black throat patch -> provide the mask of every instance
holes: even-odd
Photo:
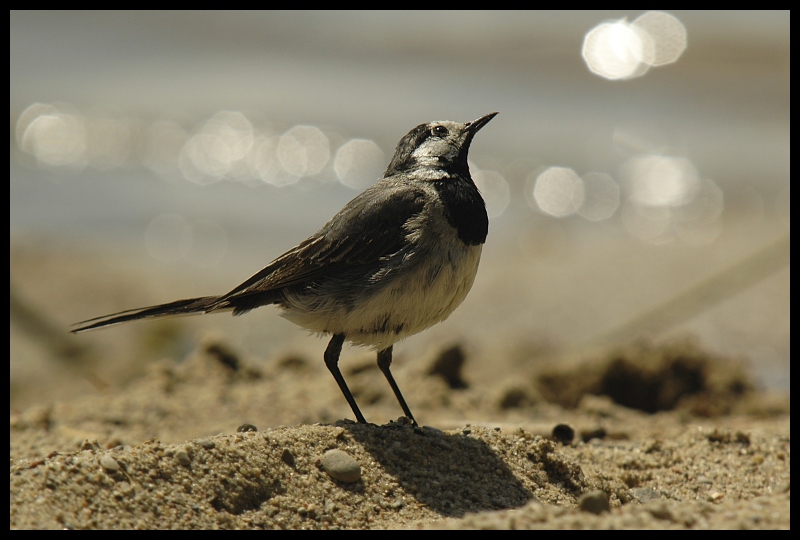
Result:
[[[484,243],[488,233],[488,216],[485,208],[485,204],[477,188],[469,177],[459,176],[434,181],[433,184],[443,203],[445,211],[445,216],[449,224],[457,230],[459,238],[467,245],[479,245]]]

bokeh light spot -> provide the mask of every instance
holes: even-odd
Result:
[[[620,189],[618,184],[607,174],[593,172],[583,176],[584,198],[583,202],[578,211],[581,216],[591,221],[599,221],[611,217],[616,211],[620,204]]]
[[[66,104],[57,104],[49,105],[37,103],[27,108],[19,118],[16,131],[18,144],[23,151],[35,157],[40,166],[51,167],[67,166],[80,169],[86,165],[87,136],[84,116],[73,106]]]
[[[190,138],[182,150],[180,158],[180,167],[186,178],[194,182],[204,184],[220,180],[233,170],[236,162],[245,158],[253,144],[254,134],[252,125],[242,113],[235,111],[220,111],[212,117],[194,134]]]
[[[632,198],[642,204],[654,206],[675,206],[683,204],[692,199],[698,187],[697,170],[687,158],[656,155],[637,155],[624,164],[622,170],[629,180]]]
[[[632,22],[624,20],[601,23],[590,30],[585,36],[582,48],[582,55],[590,71],[602,77],[612,80],[628,79],[644,75],[650,68],[675,62],[683,53],[687,44],[687,36],[685,27],[678,19],[667,13],[654,11],[645,13]]]
[[[313,126],[299,125],[290,129],[281,136],[277,148],[277,156],[284,169],[289,173],[296,176],[312,176],[320,173],[329,160],[330,156],[329,142],[328,137],[318,128]]]
[[[533,189],[533,198],[540,209],[547,214],[557,217],[564,217],[574,214],[584,201],[584,188],[582,180],[572,169],[561,167],[550,167],[536,177]]]
[[[374,183],[382,174],[385,165],[383,152],[374,141],[363,139],[351,139],[342,145],[338,150],[335,157],[333,167],[335,174],[341,183],[351,188],[361,190]]]

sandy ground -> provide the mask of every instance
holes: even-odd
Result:
[[[788,396],[761,391],[737,359],[719,356],[689,337],[566,353],[525,342],[513,347],[475,346],[468,336],[398,347],[394,374],[422,428],[399,418],[400,409],[368,350],[345,348],[342,370],[370,425],[358,425],[322,361],[323,343],[304,336],[307,349],[290,345],[259,359],[243,348],[240,339],[221,332],[187,333],[184,323],[167,320],[92,334],[84,340],[48,340],[47,323],[12,324],[12,358],[30,359],[29,378],[12,369],[10,432],[10,528],[239,528],[243,529],[494,528],[706,528],[790,529],[790,409]],[[40,279],[41,259],[19,255],[11,260],[18,282]],[[29,335],[36,326],[57,362],[38,362],[19,334]],[[65,305],[75,293],[51,283],[46,296]],[[83,305],[66,308],[66,318],[88,309],[104,312],[94,296]],[[231,318],[204,318],[215,329]],[[118,272],[109,281],[126,283]],[[100,298],[106,285],[94,284]],[[68,274],[69,264],[57,265]]]

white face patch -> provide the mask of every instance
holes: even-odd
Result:
[[[441,164],[442,160],[451,161],[458,155],[458,150],[457,146],[446,139],[435,139],[427,141],[414,151],[411,155],[421,164]]]
[[[467,135],[463,130],[463,125],[452,122],[445,121],[431,124],[429,128],[434,129],[438,126],[446,129],[448,133],[439,135],[435,132],[418,147],[413,151],[412,155],[417,161],[418,165],[426,167],[442,167],[456,160],[463,144],[463,138]]]

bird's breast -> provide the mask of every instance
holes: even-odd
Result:
[[[429,254],[407,271],[398,273],[367,297],[361,299],[342,319],[341,331],[345,333],[349,341],[358,344],[372,346],[380,350],[404,338],[415,334],[446,319],[464,300],[473,284],[479,264],[482,246],[467,246],[459,241],[449,246],[441,246],[437,252]]]

